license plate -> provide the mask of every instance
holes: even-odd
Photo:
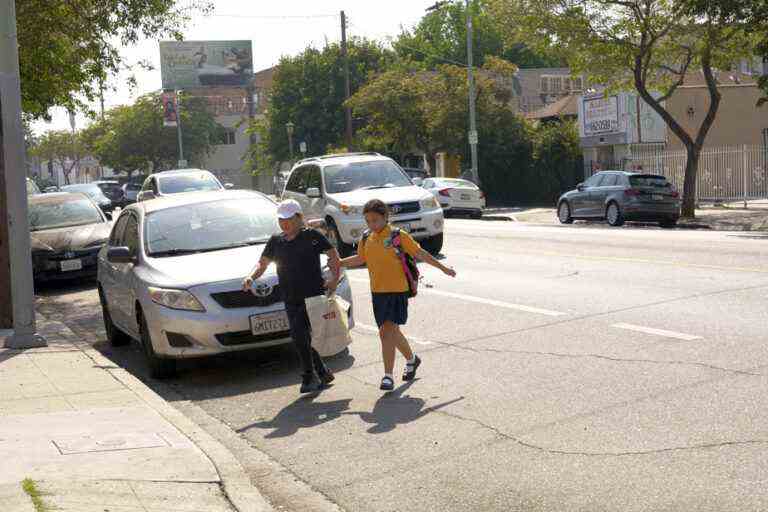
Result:
[[[656,201],[660,201],[664,199],[664,197],[663,195],[655,194],[653,196],[652,194],[652,199]]]
[[[60,267],[63,272],[82,270],[82,261],[79,259],[74,259],[72,260],[65,260],[60,262]]]
[[[287,315],[284,311],[283,312],[275,313],[256,315],[251,316],[250,319],[251,331],[253,335],[271,334],[277,332],[288,331],[289,327]]]
[[[467,194],[461,194],[461,200],[467,201],[471,200],[471,195]]]

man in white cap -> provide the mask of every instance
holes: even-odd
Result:
[[[305,303],[307,298],[322,295],[327,291],[334,291],[338,285],[340,274],[340,261],[338,252],[321,232],[306,228],[301,206],[294,200],[286,200],[279,204],[277,214],[282,233],[271,237],[264,250],[256,269],[243,281],[243,288],[248,291],[252,290],[252,284],[262,276],[271,263],[276,262],[281,293],[285,303],[292,337],[301,361],[303,372],[302,376],[301,393],[315,392],[329,385],[334,379],[332,372],[327,368],[318,353],[311,345],[311,327]],[[328,263],[333,275],[330,282],[326,283],[323,277],[320,259],[322,252],[328,256]]]

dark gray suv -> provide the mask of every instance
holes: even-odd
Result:
[[[584,182],[578,185],[577,189],[563,194],[558,201],[558,217],[561,223],[568,224],[576,220],[587,220],[604,219],[612,226],[621,226],[626,221],[657,222],[663,227],[674,227],[679,220],[681,203],[679,194],[665,176],[617,171],[603,171],[594,175]]]

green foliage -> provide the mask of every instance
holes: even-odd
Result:
[[[153,171],[176,168],[178,159],[177,128],[163,126],[163,111],[160,96],[156,94],[150,94],[139,98],[133,105],[117,107],[106,113],[104,120],[95,123],[85,130],[83,136],[88,148],[102,163],[118,172],[125,172],[129,175],[136,170]],[[184,156],[192,164],[200,164],[201,159],[209,154],[213,148],[212,144],[219,132],[220,128],[206,108],[205,100],[201,98],[181,99],[181,114]]]
[[[451,63],[460,65],[467,62],[467,12],[464,0],[449,0],[441,7],[426,14],[414,29],[402,32],[392,45],[402,59],[420,63],[424,69],[432,69],[441,64]],[[523,42],[525,38],[521,37],[505,42],[502,32],[494,22],[486,0],[474,0],[470,6],[473,24],[473,60],[475,65],[483,66],[488,56],[495,56],[525,68],[558,66],[562,64],[562,59],[534,51]]]
[[[34,145],[30,147],[30,154],[39,158],[44,161],[50,161],[56,166],[62,169],[66,183],[70,184],[70,174],[87,150],[84,144],[81,134],[64,131],[50,131],[33,141]]]
[[[338,145],[344,140],[345,122],[343,104],[346,96],[345,92],[344,69],[340,45],[335,43],[326,46],[322,49],[308,48],[298,56],[282,58],[275,72],[265,132],[265,147],[276,162],[290,159],[286,123],[291,122],[296,126],[293,138],[295,154],[300,141],[307,141],[309,156],[325,153],[328,147]],[[392,59],[392,54],[377,43],[363,39],[353,39],[348,42],[348,50],[350,65],[350,84],[353,92],[362,87],[371,73],[383,70]]]
[[[101,83],[105,83],[108,77],[124,69],[125,65],[119,51],[119,46],[133,44],[143,37],[158,39],[166,37],[181,39],[181,30],[195,11],[208,11],[212,5],[206,0],[185,1],[182,6],[171,0],[16,0],[23,111],[28,118],[48,118],[48,108],[55,106],[85,109],[86,105],[79,98],[92,102],[98,97]]]

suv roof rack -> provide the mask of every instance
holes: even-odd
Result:
[[[352,153],[340,153],[318,156],[310,157],[299,160],[293,165],[297,165],[308,162],[322,160],[337,158],[351,157],[358,156],[383,156],[377,152],[354,152]]]

